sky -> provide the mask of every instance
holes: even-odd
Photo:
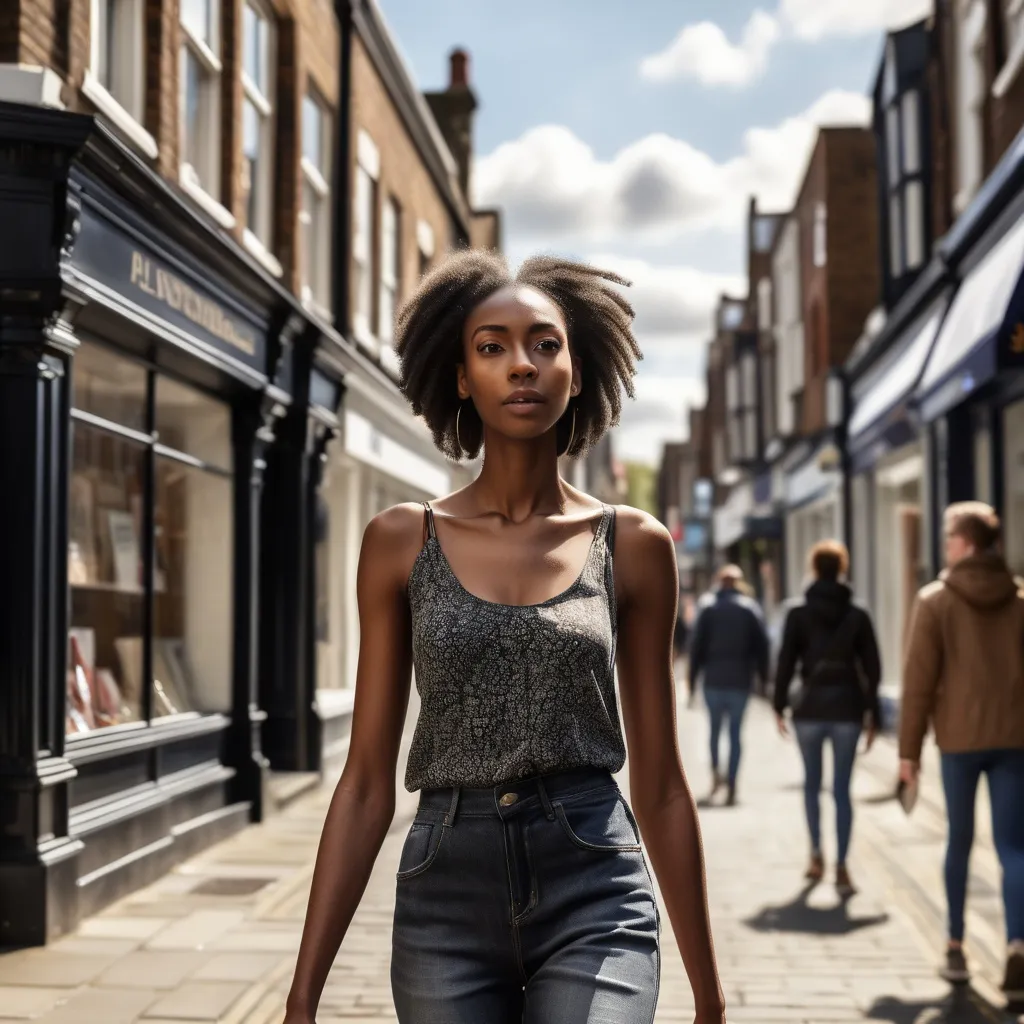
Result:
[[[634,282],[627,294],[636,309],[635,331],[644,354],[636,381],[637,400],[627,404],[613,440],[619,458],[658,464],[665,441],[684,439],[687,408],[703,401],[704,353],[718,296],[746,294],[744,222],[752,194],[766,211],[788,209],[799,187],[818,125],[868,124],[869,94],[881,55],[886,29],[911,23],[929,12],[932,0],[770,0],[760,6],[747,0],[456,0],[377,0],[417,81],[426,91],[446,86],[449,50],[460,45],[471,53],[470,79],[480,104],[474,127],[473,201],[504,208],[505,250],[513,265],[539,251],[581,258],[617,271]]]

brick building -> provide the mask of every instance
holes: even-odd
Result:
[[[68,0],[14,0],[0,9],[0,361],[0,438],[0,487],[26,498],[6,517],[0,559],[0,812],[9,824],[0,856],[0,944],[41,943],[213,841],[272,811],[296,785],[280,772],[315,772],[344,751],[350,711],[355,612],[350,568],[364,522],[385,503],[446,491],[454,474],[397,390],[391,344],[394,312],[429,265],[456,245],[500,243],[500,215],[470,210],[465,191],[472,162],[472,107],[467,55],[455,53],[446,89],[426,99],[412,82],[373,0]]]

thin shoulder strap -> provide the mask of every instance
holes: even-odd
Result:
[[[610,558],[614,556],[615,533],[616,521],[616,510],[614,506],[604,504],[604,510],[603,527],[605,531],[605,539]]]
[[[436,534],[434,516],[433,510],[429,502],[424,502],[424,526],[423,543],[426,544],[429,539],[436,539]]]

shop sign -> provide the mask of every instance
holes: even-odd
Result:
[[[155,246],[127,234],[102,217],[96,210],[86,206],[82,211],[81,232],[73,250],[72,265],[78,271],[122,296],[132,304],[183,333],[260,370],[264,370],[266,325],[234,301],[227,292],[218,293],[210,285],[208,273],[203,280],[200,275],[162,255]]]
[[[786,503],[792,509],[834,489],[838,486],[840,475],[839,471],[830,467],[832,461],[827,456],[823,459],[819,456],[829,449],[825,448],[814,455],[797,468],[789,473],[786,483]]]

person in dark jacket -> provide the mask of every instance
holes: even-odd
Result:
[[[811,841],[811,857],[806,876],[812,883],[823,879],[825,868],[820,835],[820,800],[824,742],[831,742],[838,837],[836,885],[842,895],[852,895],[854,890],[846,864],[852,831],[851,781],[858,743],[866,723],[868,749],[872,745],[880,720],[878,689],[881,676],[880,657],[872,621],[867,611],[853,603],[851,588],[843,581],[850,561],[846,547],[837,541],[825,541],[812,548],[810,562],[814,581],[807,589],[803,602],[791,608],[786,618],[776,672],[774,704],[781,734],[788,735],[785,712],[790,702],[790,685],[798,668],[803,686],[792,706],[792,717],[805,768],[805,809]]]
[[[756,674],[764,680],[768,675],[769,643],[764,621],[757,603],[739,591],[744,577],[738,566],[730,565],[718,572],[718,589],[701,600],[691,642],[689,673],[691,697],[695,692],[697,681],[702,677],[704,696],[710,718],[711,764],[714,778],[712,797],[726,783],[728,787],[727,801],[730,806],[736,803],[736,787],[741,755],[741,732],[743,719]],[[730,748],[727,779],[719,772],[719,750],[721,730],[726,716],[729,721]]]

